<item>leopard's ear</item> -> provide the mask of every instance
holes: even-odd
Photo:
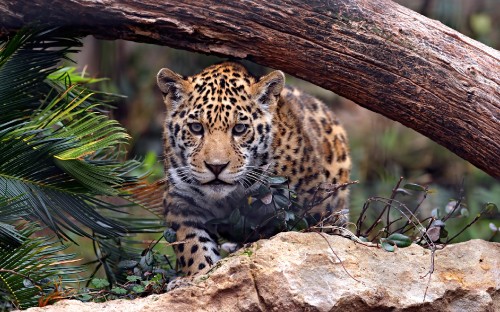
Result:
[[[278,70],[270,73],[260,78],[258,82],[255,84],[253,86],[252,92],[254,100],[266,108],[269,108],[276,105],[282,90],[283,90],[285,78],[284,73]]]
[[[163,95],[167,104],[167,99],[171,98],[174,103],[179,101],[179,100],[185,92],[188,82],[180,75],[167,68],[162,68],[157,75],[157,84]]]

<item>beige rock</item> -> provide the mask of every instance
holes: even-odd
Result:
[[[166,294],[153,296],[132,301],[118,300],[105,303],[83,303],[76,301],[63,301],[47,308],[32,308],[27,311],[75,311],[79,312],[112,311],[122,312],[145,311],[318,311],[490,311],[500,311],[500,244],[476,240],[449,246],[435,253],[435,271],[431,278],[425,276],[431,265],[431,252],[415,245],[391,253],[374,247],[368,247],[338,236],[323,236],[317,233],[300,233],[290,232],[280,234],[269,240],[263,240],[221,261],[208,277],[204,277],[192,286],[174,290]],[[426,286],[428,292],[424,301]]]

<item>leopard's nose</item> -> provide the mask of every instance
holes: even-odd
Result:
[[[224,164],[212,164],[205,162],[204,162],[206,167],[216,176],[214,177],[218,177],[219,174],[228,166],[229,162],[228,162]]]

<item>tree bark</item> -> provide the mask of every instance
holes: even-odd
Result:
[[[354,101],[360,105],[414,129],[449,149],[496,178],[500,177],[500,53],[437,22],[387,0],[343,0],[329,1],[312,0],[264,1],[206,0],[202,1],[156,0],[109,0],[99,1],[55,0],[48,2],[44,0],[4,0],[0,5],[0,38],[32,22],[66,27],[80,34],[91,34],[104,39],[121,39],[159,44],[199,52],[249,59],[257,63],[279,69],[323,87]]]

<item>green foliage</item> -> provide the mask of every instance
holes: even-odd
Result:
[[[386,250],[391,252],[394,251],[396,246],[402,248],[410,246],[412,244],[412,240],[407,236],[399,233],[394,233],[385,238],[381,238],[380,241],[382,248]]]
[[[418,184],[410,183],[408,183],[403,186],[404,189],[411,190],[415,191],[422,192],[426,191],[426,188]]]
[[[41,221],[58,235],[69,238],[64,229],[68,229],[79,235],[91,236],[83,227],[106,236],[116,236],[127,230],[125,225],[98,214],[98,209],[109,209],[110,205],[95,196],[114,196],[123,194],[121,186],[137,181],[136,177],[127,174],[140,164],[136,161],[120,162],[120,145],[126,143],[128,136],[122,127],[101,112],[106,107],[93,100],[94,92],[88,90],[86,85],[96,80],[79,76],[70,68],[57,68],[56,64],[81,43],[75,39],[62,37],[53,32],[34,32],[22,31],[12,39],[2,45],[0,59],[0,111],[0,143],[0,185],[5,196],[22,198],[25,202],[27,218]]]
[[[76,255],[62,253],[67,246],[56,243],[48,237],[40,237],[30,238],[39,228],[35,225],[30,225],[22,224],[17,227],[17,233],[21,239],[21,244],[13,248],[5,245],[0,246],[0,297],[0,309],[4,309],[14,307],[20,309],[36,306],[58,288],[57,284],[62,283],[77,282],[77,279],[66,278],[82,271],[79,267],[65,265],[63,263],[73,261]],[[61,280],[59,276],[66,276]]]
[[[238,202],[234,202],[234,208],[231,214],[226,218],[210,220],[207,225],[214,228],[218,232],[226,239],[232,242],[239,243],[251,242],[263,237],[269,237],[280,232],[292,230],[299,230],[307,228],[307,222],[302,207],[298,205],[295,193],[288,188],[286,178],[262,174],[259,178],[260,183],[254,185],[253,190],[249,196]]]
[[[312,209],[337,193],[338,189],[357,183],[357,181],[340,184],[322,183],[317,186],[310,202],[300,200],[298,195],[289,187],[287,178],[269,175],[264,170],[257,178],[258,183],[253,184],[247,189],[249,193],[248,197],[233,202],[233,209],[230,215],[226,218],[215,219],[208,221],[205,225],[223,238],[222,242],[227,240],[233,243],[246,243],[255,241],[262,238],[268,238],[280,232],[293,231],[319,230],[331,232],[333,225],[339,224],[347,210],[338,211],[322,216],[317,219],[309,213]],[[328,224],[328,229],[321,224]]]
[[[419,184],[409,183],[400,188],[402,177],[394,188],[390,198],[378,197],[371,197],[365,203],[356,223],[356,236],[363,242],[378,242],[384,250],[392,252],[398,247],[403,248],[415,243],[435,251],[436,245],[445,245],[450,243],[481,218],[493,217],[497,212],[497,206],[492,203],[485,203],[483,208],[473,219],[469,220],[469,211],[463,203],[463,193],[458,200],[451,200],[443,207],[439,207],[432,210],[429,215],[423,214],[419,211],[430,194],[435,192]],[[468,221],[451,236],[449,232],[449,223],[457,219],[462,219]],[[489,227],[493,233],[492,239],[499,229],[491,222]],[[367,215],[370,210],[377,211],[377,217],[368,219]],[[377,208],[376,204],[382,204],[382,209]],[[416,197],[410,191],[415,192]]]
[[[24,207],[23,207],[25,203],[17,197],[11,198],[0,196],[0,248],[18,247],[22,244],[24,240],[24,236],[17,230],[13,223],[26,216],[27,215]]]
[[[95,288],[100,289],[105,288],[111,285],[110,284],[106,279],[105,279],[95,278],[91,280],[91,285]]]
[[[88,288],[82,289],[75,297],[83,301],[93,301],[100,302],[113,299],[126,298],[131,299],[144,296],[166,292],[168,283],[173,278],[177,276],[173,269],[165,270],[161,268],[169,264],[161,260],[165,258],[151,247],[144,250],[141,257],[138,261],[128,260],[123,260],[118,265],[125,279],[113,283],[113,286],[105,279],[93,278]]]
[[[109,95],[89,90],[89,85],[101,80],[84,77],[69,67],[58,67],[59,62],[81,45],[80,41],[57,30],[36,31],[24,29],[7,41],[0,44],[0,251],[0,295],[1,309],[18,308],[47,304],[70,295],[71,291],[63,284],[80,280],[69,277],[82,271],[81,267],[64,266],[64,263],[73,259],[73,255],[64,253],[66,245],[61,244],[61,240],[77,241],[79,236],[91,238],[97,258],[96,271],[103,266],[109,284],[117,281],[118,263],[125,258],[139,258],[140,251],[129,247],[128,240],[121,236],[134,233],[158,231],[160,220],[143,218],[125,218],[125,206],[111,205],[107,199],[128,198],[141,181],[141,174],[134,171],[142,164],[135,160],[124,161],[123,147],[129,140],[128,134],[118,123],[107,116]],[[41,229],[55,233],[60,241],[55,241],[38,234]]]

